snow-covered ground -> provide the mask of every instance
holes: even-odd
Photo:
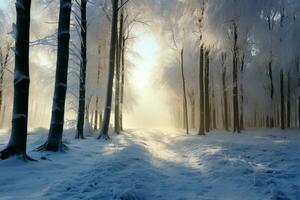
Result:
[[[78,141],[73,139],[72,131],[67,131],[65,139],[70,149],[67,153],[42,153],[30,151],[44,142],[46,130],[39,129],[29,136],[29,155],[40,161],[25,163],[15,158],[0,162],[0,200],[7,200],[41,200],[58,200],[62,199],[73,200],[82,199],[97,200],[220,200],[296,200],[300,199],[300,135],[299,131],[288,131],[270,130],[248,131],[242,134],[215,132],[203,137],[193,135],[187,136],[182,132],[177,130],[130,130],[118,136],[113,135],[111,141],[98,141],[93,137]],[[0,132],[0,149],[4,148],[8,139],[4,132]],[[39,160],[44,156],[49,160]]]

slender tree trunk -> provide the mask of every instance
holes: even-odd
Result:
[[[223,125],[226,131],[230,130],[229,129],[228,116],[228,100],[227,87],[226,76],[227,72],[226,61],[226,55],[224,52],[222,55],[222,64],[223,68],[222,75],[223,94],[224,114],[223,114],[224,116]]]
[[[281,119],[281,129],[284,130],[285,128],[285,106],[284,91],[284,75],[283,70],[281,70],[280,75],[280,85],[281,101],[281,115],[280,113]]]
[[[124,93],[125,77],[125,47],[126,41],[123,35],[122,41],[123,45],[122,44],[121,59],[121,86],[120,103],[120,130],[123,131],[123,113],[124,97]]]
[[[99,107],[99,95],[96,96],[96,101],[95,116],[96,116],[95,118],[94,131],[97,131],[98,129],[98,124],[100,128],[101,120],[101,118],[98,123]],[[100,74],[101,66],[101,62],[99,61],[97,72],[97,85],[99,89],[100,87]],[[99,44],[98,49],[98,54],[100,60],[101,54],[101,47]]]
[[[209,52],[208,49],[205,53],[205,97],[204,95],[205,101],[205,110],[204,108],[205,114],[205,131],[208,132],[209,132],[211,127],[210,110],[210,93],[209,88],[210,90],[209,81],[209,77],[210,75],[209,70],[210,65],[209,58]]]
[[[60,0],[59,24],[58,31],[58,37],[57,60],[56,73],[54,94],[52,110],[51,123],[47,142],[43,145],[38,148],[38,150],[53,151],[64,151],[67,147],[62,143],[62,139],[64,123],[65,104],[67,85],[68,70],[69,52],[70,28],[70,23],[71,5],[71,0]]]
[[[288,92],[287,97],[287,128],[291,128],[291,79],[290,72],[288,72],[288,89],[287,94]]]
[[[186,133],[189,134],[189,126],[188,113],[187,102],[186,85],[184,71],[184,62],[183,58],[184,54],[184,50],[182,47],[181,52],[181,73],[182,77],[183,91],[183,100],[184,100],[183,104],[184,120],[185,127],[186,129]]]
[[[234,132],[240,132],[240,129],[239,124],[240,126],[239,119],[239,112],[238,93],[238,66],[237,68],[238,62],[238,48],[237,43],[238,37],[237,26],[238,25],[234,24],[234,34],[233,57],[233,117],[234,115],[233,124],[234,124],[233,129]]]
[[[30,84],[29,69],[29,49],[30,27],[30,14],[31,0],[17,0],[16,3],[17,18],[16,27],[17,35],[16,33],[15,54],[14,93],[13,108],[12,127],[11,134],[9,142],[7,146],[4,150],[0,152],[0,159],[3,160],[15,155],[20,155],[23,160],[33,160],[27,156],[26,151],[27,136],[28,114],[29,85]]]
[[[121,76],[120,78],[121,56],[122,56],[121,54],[123,42],[123,28],[124,14],[124,10],[122,9],[120,14],[119,29],[119,34],[117,52],[117,57],[116,70],[115,89],[115,116],[114,114],[115,122],[115,131],[118,135],[120,132],[120,82]],[[123,5],[123,0],[121,0],[121,5]]]
[[[10,54],[11,43],[7,42],[7,45],[5,51],[0,46],[0,115],[3,114],[3,103],[4,95],[3,97],[4,87],[4,80],[5,70],[7,67]],[[4,122],[2,118],[0,120],[0,128],[3,128],[3,122]],[[3,116],[4,118],[4,115]]]
[[[205,135],[205,129],[204,131],[205,126],[204,105],[204,69],[204,47],[205,46],[201,45],[200,50],[199,68],[199,114],[200,112],[199,121],[199,129],[198,134],[201,135]]]
[[[95,112],[94,127],[94,131],[97,131],[98,129],[98,108],[99,102],[99,98],[97,95],[96,100],[95,107],[96,105]]]
[[[81,0],[81,56],[80,77],[79,100],[78,116],[77,125],[77,131],[76,138],[79,139],[84,139],[84,135],[83,130],[84,132],[84,121],[85,107],[86,87],[86,78],[87,58],[87,19],[86,14],[87,0]]]
[[[272,53],[271,51],[271,56],[268,66],[268,71],[270,82],[270,97],[272,109],[273,109],[274,103],[273,104],[274,100],[274,89],[273,76],[272,57]],[[269,114],[268,118],[267,116],[268,121],[267,126],[269,128],[274,128],[275,123],[274,120],[274,111],[272,112],[271,110],[271,114]]]
[[[189,96],[190,107],[191,113],[190,111],[191,119],[191,128],[195,128],[195,95],[194,91],[190,91],[192,92],[189,92],[188,96]]]
[[[244,111],[244,95],[243,76],[244,78],[243,74],[244,70],[245,59],[245,55],[243,55],[241,61],[241,77],[240,94],[240,130],[243,130],[244,128],[244,114],[243,109]]]
[[[112,2],[113,6],[112,15],[111,38],[110,50],[109,61],[109,67],[108,78],[107,89],[106,100],[104,110],[103,122],[102,125],[98,139],[103,138],[106,140],[110,139],[109,138],[108,134],[111,112],[112,99],[113,85],[114,74],[115,60],[116,50],[117,46],[116,45],[118,34],[118,5],[118,0],[113,0]]]

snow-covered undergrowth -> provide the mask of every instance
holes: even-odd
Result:
[[[187,136],[182,132],[177,130],[130,130],[118,136],[113,135],[111,141],[98,141],[93,137],[89,137],[85,140],[74,141],[72,131],[66,131],[65,141],[70,149],[65,153],[41,153],[31,151],[45,140],[46,130],[35,130],[30,134],[28,143],[29,153],[34,159],[39,159],[38,162],[25,163],[15,158],[5,161],[0,161],[0,200],[36,199],[57,200],[61,199],[128,200],[210,200],[222,199],[235,200],[263,200],[288,199],[295,200],[300,199],[300,134],[295,131],[264,130],[256,131],[248,131],[242,134],[215,132],[203,137],[193,135]],[[1,132],[0,141],[0,149],[4,148],[8,139],[4,132]],[[40,160],[44,156],[48,160]]]

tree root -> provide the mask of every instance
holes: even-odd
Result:
[[[52,143],[46,142],[46,143],[42,145],[37,148],[36,147],[36,151],[44,152],[45,151],[60,152],[66,152],[69,148],[63,143],[62,142],[58,143]]]
[[[5,160],[13,156],[17,156],[18,157],[25,162],[30,161],[38,161],[36,160],[35,160],[30,157],[25,153],[27,152],[20,151],[18,148],[14,147],[7,147],[7,148],[0,152],[0,160]]]

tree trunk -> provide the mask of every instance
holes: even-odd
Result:
[[[284,130],[285,128],[285,106],[284,91],[284,75],[283,70],[281,70],[280,75],[280,85],[281,101],[281,115],[280,113],[281,121],[281,129]]]
[[[226,131],[230,130],[229,129],[228,116],[228,97],[227,90],[226,75],[227,71],[226,62],[226,55],[224,52],[222,55],[222,64],[223,68],[222,75],[223,94],[224,114],[223,114],[224,116],[223,125]]]
[[[241,61],[241,66],[240,70],[241,72],[241,77],[240,94],[240,130],[243,130],[244,128],[244,112],[243,114],[244,106],[244,96],[243,79],[244,66],[245,62],[245,55],[243,55]]]
[[[123,45],[122,44],[121,59],[121,86],[120,103],[120,130],[123,131],[123,113],[124,97],[124,93],[125,77],[125,47],[126,41],[123,35],[122,41]]]
[[[193,90],[190,92],[189,91],[188,97],[189,95],[190,107],[191,113],[190,111],[191,119],[191,128],[195,128],[195,94]]]
[[[209,63],[210,65],[209,58],[209,53],[208,49],[205,53],[205,97],[204,95],[205,101],[205,110],[204,108],[205,114],[205,131],[208,132],[209,132],[211,127],[210,112],[210,103],[209,80],[209,74],[210,76],[209,69]]]
[[[84,132],[83,134],[84,128],[84,122],[85,106],[86,86],[86,78],[87,58],[87,19],[86,14],[87,0],[81,0],[81,56],[80,75],[79,99],[78,117],[77,122],[77,131],[76,138],[79,139],[84,139]]]
[[[123,29],[124,13],[124,9],[122,9],[120,14],[119,29],[119,34],[117,52],[117,57],[116,70],[115,89],[115,116],[114,114],[115,122],[115,133],[119,134],[120,132],[120,81],[121,77],[120,79],[121,56],[122,56],[121,54],[123,42]],[[123,5],[123,0],[121,0],[121,5]]]
[[[65,104],[67,85],[68,70],[69,52],[70,28],[70,23],[71,5],[71,0],[60,0],[59,24],[58,29],[58,38],[57,59],[55,85],[53,103],[52,110],[51,123],[47,142],[43,145],[38,148],[38,150],[47,151],[63,151],[67,148],[62,142],[62,138],[64,123]]]
[[[113,6],[112,15],[111,38],[110,48],[109,63],[109,69],[108,76],[107,89],[106,100],[104,110],[103,122],[102,125],[98,139],[103,138],[106,140],[110,139],[109,138],[108,134],[109,128],[112,101],[113,83],[114,76],[115,58],[116,50],[117,46],[116,45],[118,33],[118,0],[113,0],[112,2]]]
[[[239,119],[239,112],[238,93],[238,66],[237,68],[238,62],[238,48],[237,43],[238,37],[237,26],[238,25],[234,24],[234,35],[233,54],[233,117],[233,131],[239,133],[240,131],[240,129],[239,124],[240,126]]]
[[[30,14],[31,0],[17,0],[16,3],[17,18],[16,27],[17,35],[16,33],[15,50],[15,59],[14,82],[14,93],[13,108],[12,127],[11,134],[9,142],[7,146],[4,150],[0,152],[0,159],[3,160],[15,155],[20,155],[23,160],[33,160],[27,156],[26,151],[27,136],[28,116],[28,110],[29,88],[30,81],[29,72],[29,49],[30,27]]]
[[[288,72],[288,87],[287,94],[288,92],[287,97],[287,128],[291,128],[291,79],[290,72]]]
[[[272,56],[271,57],[271,58],[268,65],[268,71],[270,82],[270,95],[271,105],[273,108],[274,96],[274,88],[273,77]],[[267,119],[269,120],[269,125],[267,122],[267,127],[270,128],[274,128],[275,123],[274,120],[274,112],[270,113]],[[272,55],[272,51],[271,54]]]
[[[205,125],[204,106],[204,70],[204,49],[203,45],[201,45],[200,50],[199,68],[199,114],[200,112],[199,121],[199,129],[198,134],[201,135],[205,135],[205,133],[204,129]]]
[[[189,134],[189,126],[188,113],[187,102],[186,85],[184,71],[184,62],[183,58],[184,54],[184,50],[182,47],[181,52],[181,73],[182,77],[183,91],[183,101],[184,99],[183,106],[184,118],[184,122],[186,130],[186,133]]]
[[[99,98],[97,95],[96,100],[95,107],[96,105],[95,112],[94,127],[94,131],[97,131],[98,129],[98,108],[99,102],[98,104],[99,100]]]

